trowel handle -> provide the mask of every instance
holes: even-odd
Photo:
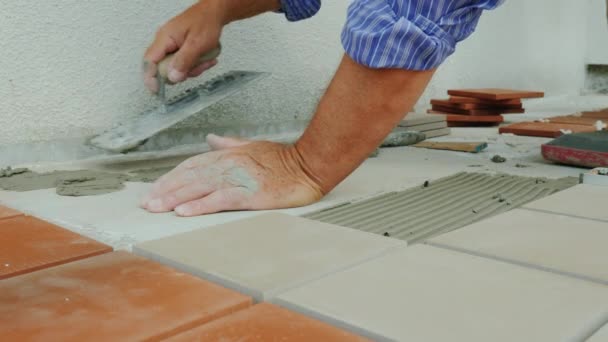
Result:
[[[174,54],[168,54],[158,65],[158,73],[165,81],[169,83],[167,73],[168,75],[168,67],[174,56]],[[200,56],[197,61],[195,65],[199,65],[206,62],[211,61],[215,59],[220,55],[221,51],[221,43],[216,48]]]

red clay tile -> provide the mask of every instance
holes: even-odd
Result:
[[[594,126],[597,121],[602,119],[597,118],[577,116],[571,115],[573,116],[564,116],[558,117],[548,118],[548,121],[552,123],[559,123],[572,124],[581,125]]]
[[[172,342],[189,341],[230,341],[253,342],[280,341],[304,342],[315,341],[368,341],[368,340],[324,323],[268,303],[262,303],[197,328],[174,337],[168,340]]]
[[[436,105],[432,105],[432,110],[439,112],[455,114],[467,115],[476,116],[485,116],[506,114],[513,113],[523,113],[526,111],[522,108],[490,109],[463,109]]]
[[[4,341],[132,341],[157,340],[169,337],[252,305],[250,298],[195,277],[164,266],[160,264],[125,252],[115,252],[0,281],[0,335]]]
[[[446,116],[446,121],[451,122],[459,122],[476,123],[474,122],[483,123],[501,123],[505,120],[501,115],[479,116],[461,115],[451,114],[447,115],[445,113],[431,110],[429,110],[428,113],[446,115]]]
[[[22,213],[10,208],[6,207],[0,205],[0,220],[14,217],[23,215]]]
[[[113,251],[111,247],[49,223],[30,216],[18,216],[8,219],[0,220],[0,279],[11,277],[49,267]]]
[[[532,98],[543,97],[545,93],[535,91],[513,90],[509,89],[487,88],[481,89],[456,89],[448,90],[448,94],[453,96],[468,97],[484,99],[495,100],[519,99],[524,98]]]
[[[580,114],[584,117],[588,118],[592,118],[603,119],[608,120],[608,109],[601,109],[603,110],[591,111],[583,112]]]
[[[522,122],[504,126],[499,128],[499,133],[503,134],[505,133],[509,133],[517,135],[542,137],[555,138],[564,134],[561,130],[567,130],[573,133],[589,132],[593,132],[597,129],[593,126],[579,125],[555,123],[533,122]]]
[[[482,103],[452,102],[449,100],[432,99],[431,104],[447,108],[464,109],[487,109],[497,111],[500,109],[516,109],[523,110],[522,104],[502,104],[494,102],[493,104],[487,103]]]
[[[450,96],[449,100],[451,104],[452,103],[460,103],[469,104],[467,103],[476,104],[480,104],[501,105],[522,105],[521,99],[517,98],[516,99],[498,100],[493,100],[483,99],[468,97]]]

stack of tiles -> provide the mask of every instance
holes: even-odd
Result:
[[[447,120],[448,126],[452,127],[485,126],[492,126],[497,125],[504,121],[502,114],[506,114],[525,113],[522,103],[521,98],[535,98],[544,96],[543,92],[488,88],[486,89],[474,89],[448,90],[449,99],[435,99],[431,100],[432,109],[427,112],[433,114],[445,114]]]
[[[415,113],[409,113],[398,125],[399,129],[403,130],[420,132],[425,134],[426,139],[449,135],[450,134],[450,130],[444,116],[436,115],[431,115]]]
[[[556,138],[565,134],[576,133],[585,133],[606,130],[608,121],[608,109],[602,109],[602,110],[583,112],[570,115],[547,118],[536,122],[520,122],[499,128],[499,133],[504,134],[512,134],[524,136],[529,136],[551,138]]]

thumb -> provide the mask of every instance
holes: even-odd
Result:
[[[214,134],[210,134],[205,138],[208,144],[212,150],[219,150],[237,147],[246,145],[251,143],[251,141],[243,139],[230,137],[222,137]]]

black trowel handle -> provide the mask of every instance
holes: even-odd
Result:
[[[170,63],[173,58],[174,54],[168,54],[158,65],[158,72],[160,76],[166,81],[164,82],[170,83],[167,76],[168,72],[168,67]],[[195,65],[199,65],[206,62],[211,61],[215,59],[220,55],[221,51],[221,43],[216,48],[200,56]]]

